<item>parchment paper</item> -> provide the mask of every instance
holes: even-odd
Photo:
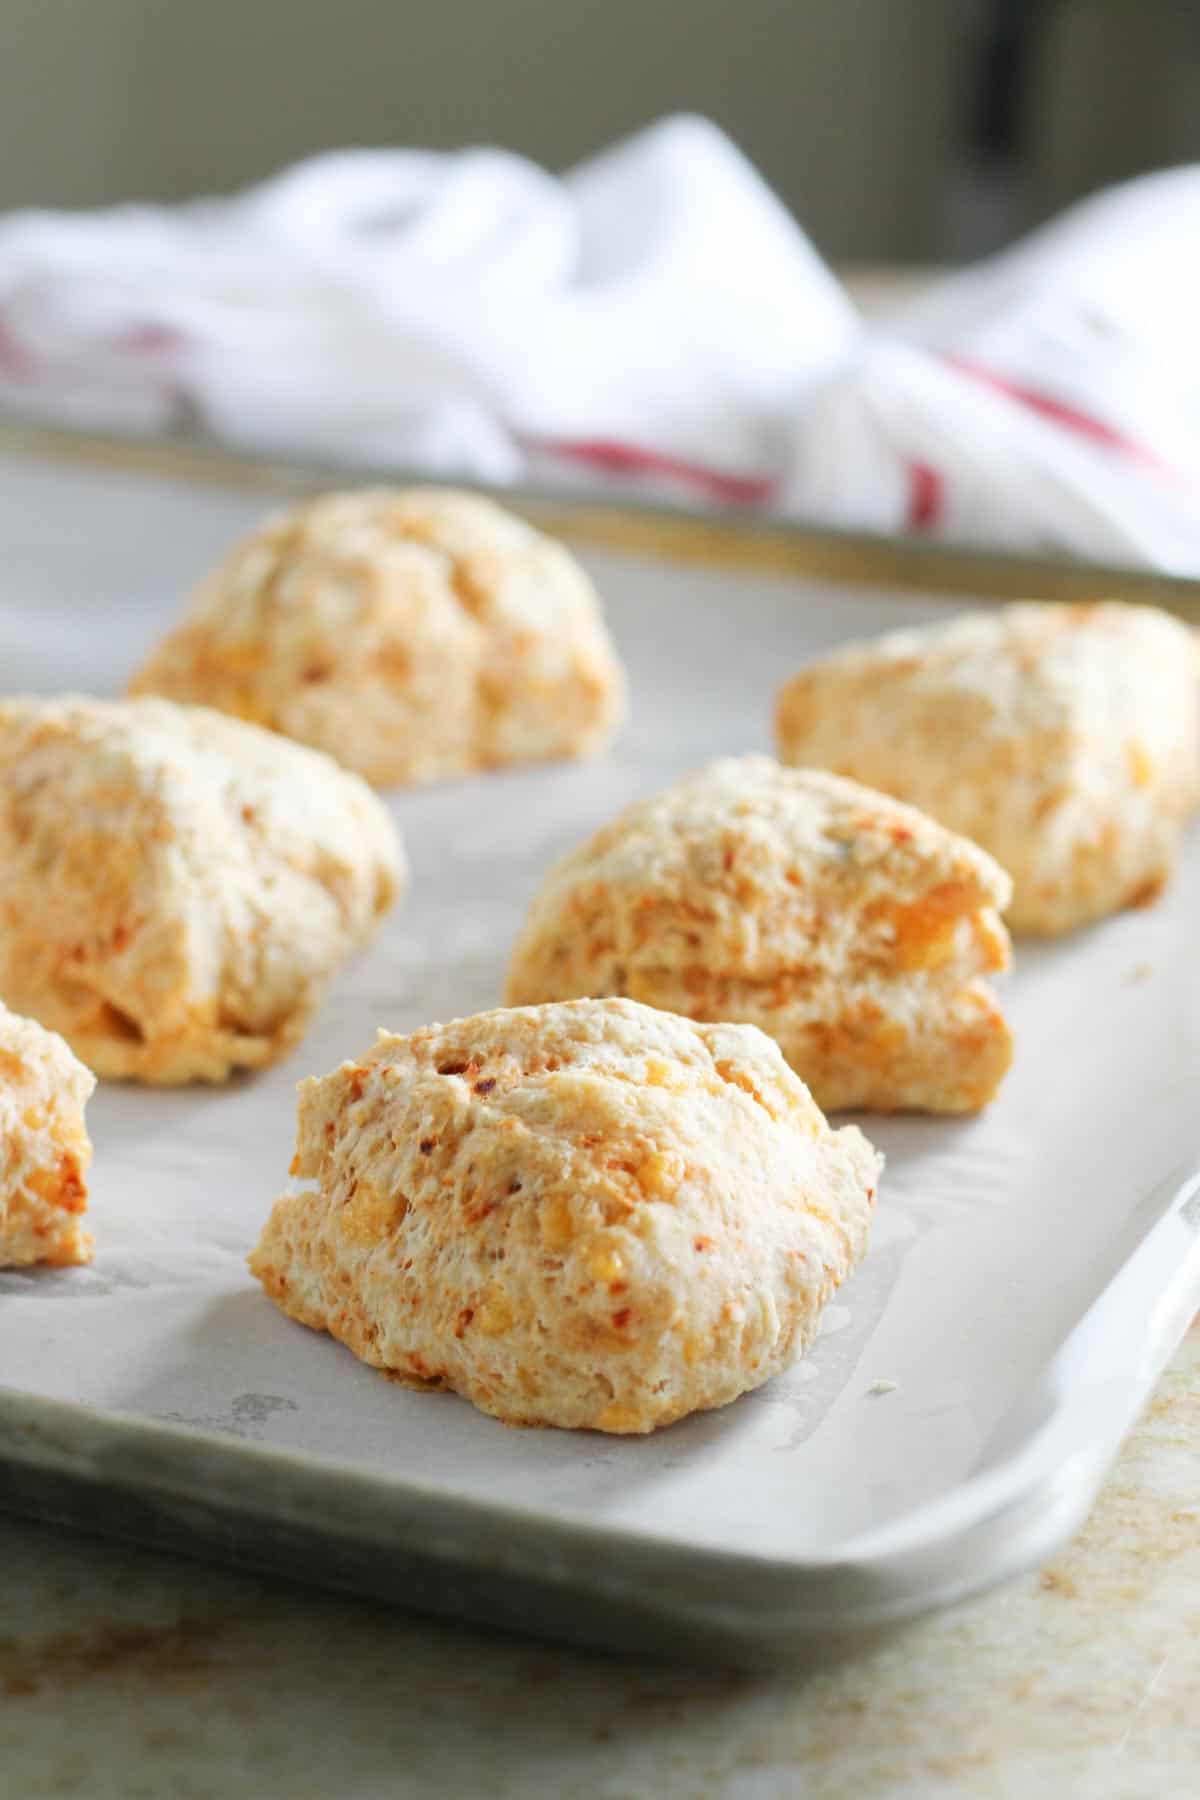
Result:
[[[408,1393],[357,1363],[346,1350],[281,1318],[249,1277],[243,1259],[286,1175],[294,1134],[294,1083],[364,1049],[378,1025],[401,1031],[498,1003],[506,955],[543,866],[633,798],[717,754],[769,746],[770,701],[780,680],[819,646],[949,611],[947,605],[594,554],[588,556],[633,680],[634,716],[612,755],[596,763],[513,773],[398,796],[394,803],[414,864],[412,895],[338,985],[307,1039],[284,1067],[226,1088],[159,1092],[107,1085],[92,1100],[94,1266],[84,1270],[0,1274],[0,1385],[300,1449],[353,1466],[409,1475],[451,1491],[703,1545],[816,1555],[949,1491],[999,1454],[999,1426],[1145,1229],[1138,1203],[1192,1150],[1200,1050],[1200,986],[1191,938],[1200,900],[1200,846],[1195,841],[1166,901],[1046,948],[1022,944],[1007,991],[1018,1039],[1017,1063],[999,1101],[979,1120],[863,1120],[888,1155],[872,1252],[835,1301],[815,1351],[789,1374],[730,1407],[643,1440],[505,1429],[452,1396]],[[0,464],[0,648],[5,689],[114,691],[199,574],[263,509],[257,499],[212,489],[14,461]]]

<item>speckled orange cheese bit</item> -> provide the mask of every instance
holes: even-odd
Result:
[[[697,1410],[721,1406],[785,1369],[814,1338],[824,1304],[865,1252],[881,1159],[856,1127],[833,1131],[771,1041],[750,1026],[703,1026],[626,1000],[590,1000],[487,1013],[400,1037],[382,1034],[367,1055],[301,1087],[294,1175],[306,1185],[278,1200],[249,1263],[267,1292],[294,1320],[337,1337],[365,1361],[412,1385],[449,1387],[504,1422],[643,1434]]]
[[[510,1005],[618,993],[700,1020],[744,1020],[771,1034],[826,1111],[850,1107],[954,1113],[975,1110],[993,1097],[1012,1059],[1011,1032],[985,976],[1007,966],[1010,945],[999,915],[1011,895],[1007,876],[984,851],[885,795],[820,771],[786,770],[767,756],[723,759],[630,808],[550,869],[534,899],[511,959],[505,995]]]
[[[1015,882],[1008,923],[1016,930],[1054,934],[1085,925],[1119,909],[1153,902],[1170,877],[1186,821],[1200,802],[1200,709],[1194,648],[1187,626],[1159,609],[1112,602],[1086,605],[1021,603],[846,646],[800,670],[780,691],[775,718],[780,755],[786,763],[827,768],[893,793],[979,843],[1001,862]]]
[[[419,488],[325,494],[270,519],[235,548],[197,592],[183,620],[152,652],[130,689],[218,707],[328,752],[378,787],[418,783],[517,762],[591,755],[608,741],[624,712],[625,681],[590,580],[566,549],[488,499],[452,490]]]
[[[90,1262],[93,1242],[83,1226],[88,1194],[86,1176],[92,1150],[84,1122],[84,1107],[95,1086],[94,1078],[58,1035],[0,1005],[0,1268],[41,1263],[64,1265]]]
[[[366,785],[325,757],[217,712],[151,699],[123,703],[71,698],[0,702],[0,992],[10,1004],[59,1032],[96,1074],[159,1083],[226,1079],[234,1069],[262,1067],[297,1043],[337,968],[368,939],[403,885],[406,868],[398,836],[386,809]]]

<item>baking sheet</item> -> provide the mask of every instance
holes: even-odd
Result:
[[[238,1449],[247,1492],[278,1449],[297,1480],[314,1459],[417,1505],[395,1513],[398,1551],[439,1507],[475,1506],[471,1531],[443,1552],[468,1558],[482,1518],[502,1529],[534,1525],[546,1552],[589,1531],[596,1591],[644,1561],[648,1544],[695,1583],[727,1583],[712,1605],[737,1613],[728,1560],[791,1572],[795,1619],[809,1629],[837,1622],[837,1586],[805,1612],[805,1572],[862,1569],[905,1548],[914,1553],[875,1608],[896,1613],[997,1575],[1071,1525],[1200,1293],[1194,1210],[1179,1182],[1194,1163],[1200,1050],[1200,980],[1190,940],[1200,904],[1200,845],[1193,837],[1176,885],[1155,910],[1128,914],[1055,946],[1022,945],[1007,990],[1019,1051],[1001,1098],[981,1120],[863,1120],[888,1157],[871,1255],[830,1307],[816,1349],[790,1373],[728,1408],[643,1439],[508,1430],[452,1396],[405,1392],[278,1314],[248,1277],[243,1259],[285,1177],[293,1141],[295,1081],[361,1051],[379,1025],[398,1032],[497,1004],[507,951],[545,864],[629,801],[717,754],[769,747],[770,700],[781,679],[810,654],[843,638],[945,614],[954,604],[589,552],[633,686],[633,718],[611,756],[592,764],[516,772],[399,796],[393,804],[413,861],[413,890],[369,951],[345,973],[302,1047],[278,1070],[225,1088],[159,1092],[105,1085],[92,1101],[94,1266],[85,1270],[0,1273],[0,1387],[16,1391],[27,1424],[40,1398],[157,1424],[176,1492],[201,1491],[204,1446],[215,1436]],[[0,645],[7,689],[114,691],[197,576],[262,509],[257,496],[18,460],[0,463]],[[1018,1536],[997,1534],[949,1579],[965,1533],[1018,1501],[1026,1506]],[[37,1461],[34,1440],[6,1433],[0,1407],[0,1456]],[[558,1576],[587,1590],[586,1561],[565,1559]]]

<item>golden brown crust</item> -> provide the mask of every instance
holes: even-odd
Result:
[[[84,1106],[96,1083],[60,1037],[0,1006],[0,1266],[21,1266],[36,1263],[67,1265],[89,1262],[93,1241],[83,1227],[88,1195],[86,1176],[92,1150],[84,1122]]]
[[[486,498],[433,488],[328,494],[269,520],[234,550],[197,593],[186,616],[150,656],[129,690],[215,706],[326,751],[379,787],[424,782],[512,762],[590,755],[608,741],[624,707],[624,681],[590,582],[567,551]]]
[[[880,1160],[857,1129],[833,1132],[771,1042],[748,1026],[700,1026],[624,1000],[491,1012],[400,1038],[383,1035],[366,1056],[302,1087],[294,1175],[313,1185],[278,1201],[250,1262],[267,1292],[291,1317],[336,1336],[364,1360],[411,1384],[448,1386],[505,1422],[644,1433],[698,1409],[722,1405],[786,1367],[813,1337],[823,1305],[865,1250]]]
[[[820,771],[785,770],[765,756],[723,760],[632,807],[550,870],[535,898],[512,956],[505,996],[511,1005],[619,993],[699,1020],[745,1020],[771,1034],[824,1109],[855,1108],[973,1111],[992,1098],[1011,1061],[1011,1035],[984,976],[1007,966],[1009,943],[998,915],[1010,896],[1007,877],[983,851],[888,797]]]
[[[793,676],[778,696],[776,722],[780,756],[787,763],[828,768],[897,795],[982,845],[1010,872],[1015,890],[1008,921],[1018,930],[1051,933],[1072,929],[1126,906],[1147,904],[1170,878],[1185,821],[1200,801],[1200,720],[1192,650],[1185,625],[1154,608],[1107,604],[1077,606],[1020,604],[848,646]]]
[[[368,937],[404,882],[403,855],[390,817],[365,785],[323,757],[217,713],[156,700],[118,703],[71,699],[0,703],[0,990],[13,1005],[61,1033],[99,1074],[157,1083],[225,1079],[234,1068],[256,1068],[277,1059],[300,1038],[334,971]]]

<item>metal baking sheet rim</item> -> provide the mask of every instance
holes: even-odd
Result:
[[[616,1540],[602,1527],[454,1496],[413,1481],[356,1472],[330,1459],[230,1441],[218,1434],[0,1388],[0,1509],[411,1606],[594,1646],[756,1661],[828,1638],[861,1635],[970,1597],[1050,1555],[1082,1522],[1123,1440],[1200,1306],[1200,1173],[1177,1172],[1157,1192],[1152,1227],[1049,1364],[1040,1383],[1053,1398],[1046,1420],[1007,1460],[956,1490],[827,1557],[784,1559],[688,1547],[627,1530]],[[1140,1320],[1146,1323],[1135,1355],[1128,1332]],[[141,1515],[123,1520],[123,1502]]]
[[[982,548],[909,534],[890,536],[738,509],[687,508],[616,491],[498,486],[456,477],[453,485],[492,495],[542,527],[583,544],[616,552],[821,581],[998,600],[1032,598],[1078,601],[1107,597],[1162,606],[1200,624],[1200,579],[1151,569],[1091,563],[1048,552]],[[146,476],[256,491],[273,500],[335,486],[431,481],[428,472],[386,465],[356,464],[233,448],[198,432],[161,437],[70,428],[0,412],[0,453]]]

